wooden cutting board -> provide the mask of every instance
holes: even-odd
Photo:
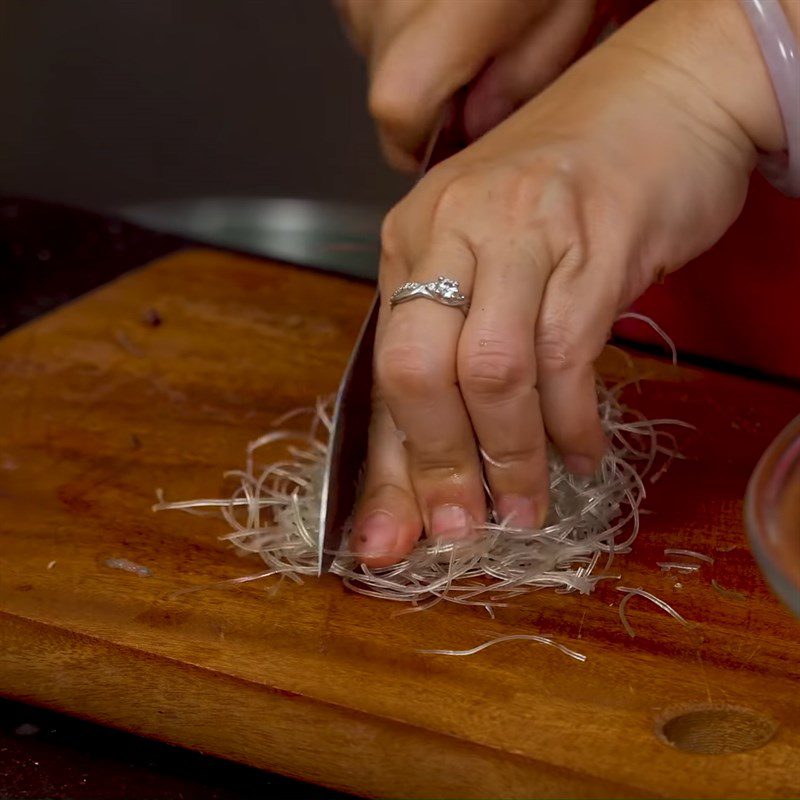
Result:
[[[538,592],[489,621],[482,610],[439,605],[427,612],[394,618],[395,605],[348,593],[334,576],[284,586],[272,597],[260,583],[212,588],[175,597],[173,592],[258,571],[259,562],[240,558],[215,537],[226,532],[219,520],[150,511],[158,486],[172,499],[221,495],[223,471],[242,465],[244,447],[279,414],[334,390],[373,289],[342,278],[210,251],[187,250],[149,265],[3,337],[0,352],[0,693],[275,771],[367,795],[394,797],[791,797],[800,789],[800,628],[765,586],[745,543],[741,500],[749,473],[767,443],[800,408],[800,391],[638,358],[637,370],[654,378],[630,398],[648,415],[678,417],[699,427],[679,436],[685,459],[652,487],[635,552],[616,561],[626,584],[652,590],[696,624],[685,628],[645,600],[631,601],[628,616],[638,635],[629,639],[617,617],[618,593],[606,582],[590,597]],[[417,648],[468,648],[495,636],[523,632],[546,634],[588,656],[583,664],[531,642],[503,643],[470,658],[419,655]],[[716,563],[684,577],[658,570],[664,547],[685,547],[712,555]],[[148,578],[110,568],[106,561],[123,557],[152,570]],[[701,745],[725,751],[757,743],[774,726],[774,737],[757,749],[713,755],[693,753]],[[746,596],[740,600],[724,597],[711,586],[711,579]],[[662,741],[664,723],[670,736],[688,752]]]

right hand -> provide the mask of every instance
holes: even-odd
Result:
[[[369,107],[377,126],[382,149],[389,163],[399,169],[416,172],[423,149],[449,98],[462,87],[472,84],[466,99],[461,124],[468,139],[473,140],[489,130],[555,79],[576,55],[586,35],[593,16],[595,0],[335,0],[354,43],[367,61],[370,82]]]

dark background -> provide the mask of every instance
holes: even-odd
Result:
[[[3,111],[0,127],[0,192],[52,199],[103,210],[146,201],[212,195],[297,196],[367,203],[387,207],[400,197],[408,180],[392,174],[383,164],[365,108],[366,82],[360,59],[352,53],[329,0],[1,0],[0,5],[0,95]]]

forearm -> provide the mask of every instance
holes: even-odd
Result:
[[[766,151],[777,151],[786,147],[784,126],[766,66],[750,24],[738,0],[657,0],[608,43],[620,48],[635,48],[673,65],[676,70],[693,79],[701,95],[705,93],[707,100],[736,123],[753,147]],[[800,2],[796,0],[783,0],[783,8],[796,34],[800,25]]]

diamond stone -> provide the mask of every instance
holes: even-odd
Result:
[[[437,281],[437,290],[442,297],[449,299],[455,299],[459,297],[459,285],[458,281],[440,276]]]

